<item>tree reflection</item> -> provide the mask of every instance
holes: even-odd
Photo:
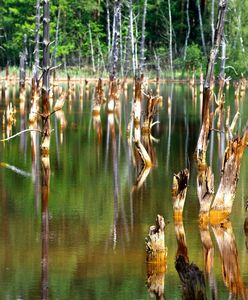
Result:
[[[212,225],[212,227],[219,249],[222,267],[222,272],[223,280],[225,284],[228,288],[231,295],[234,295],[237,299],[240,295],[242,299],[247,299],[247,295],[245,286],[241,277],[240,271],[240,267],[238,257],[238,253],[234,235],[233,233],[232,226],[230,221],[226,221],[216,225]]]

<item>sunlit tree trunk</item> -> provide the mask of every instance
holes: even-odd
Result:
[[[128,4],[129,8],[129,19],[130,33],[131,49],[132,60],[132,64],[133,76],[135,73],[135,51],[134,38],[133,21],[133,15],[132,0],[129,0]]]
[[[111,45],[111,38],[110,23],[110,19],[109,4],[109,0],[106,0],[106,5],[107,21],[107,33],[108,49],[108,53],[109,61],[110,61]]]
[[[56,26],[55,41],[53,56],[53,66],[56,67],[56,61],[57,57],[56,56],[58,43],[59,31],[60,18],[60,14],[61,10],[59,5],[58,10],[57,19]]]
[[[91,54],[92,68],[94,74],[96,72],[95,65],[94,51],[92,39],[92,36],[90,24],[88,24],[89,36],[90,42]]]
[[[215,4],[215,0],[212,0],[211,5],[211,24],[212,40],[212,47],[214,44],[214,36],[215,32],[214,23],[214,16]]]

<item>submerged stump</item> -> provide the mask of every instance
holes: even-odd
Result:
[[[164,236],[165,223],[164,219],[161,215],[157,215],[156,222],[156,224],[151,226],[150,227],[148,236],[146,238],[146,254],[147,262],[152,263],[157,263],[163,265],[165,264],[165,262],[167,255],[167,248],[165,247]]]

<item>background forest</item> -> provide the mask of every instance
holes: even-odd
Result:
[[[212,0],[159,0],[151,1],[147,0],[145,35],[145,65],[147,70],[155,69],[159,58],[160,66],[163,71],[169,70],[170,58],[169,52],[170,40],[170,11],[171,13],[172,35],[172,58],[174,71],[180,70],[199,69],[205,66],[205,61],[213,40],[213,30],[216,19],[218,1]],[[56,63],[61,63],[64,68],[73,67],[78,70],[82,69],[89,70],[93,73],[105,71],[108,66],[109,52],[112,30],[114,0],[103,1],[99,0],[55,0],[50,2],[51,10],[51,41],[56,39],[56,28],[58,28],[58,38],[56,54]],[[0,66],[3,67],[8,63],[13,66],[19,66],[19,55],[23,48],[24,33],[27,35],[28,63],[31,68],[33,61],[35,26],[35,0],[3,0],[0,6]],[[247,70],[248,24],[248,1],[234,0],[229,2],[225,27],[227,64],[228,74],[234,77],[242,73],[246,76]],[[125,59],[127,60],[129,43],[128,34],[130,23],[130,7],[132,8],[135,54],[139,58],[142,32],[142,21],[144,14],[144,1],[123,1],[121,3],[121,21],[119,43],[119,71],[123,76],[123,67]],[[52,58],[55,56],[54,47],[56,43],[52,42],[51,48]],[[129,66],[129,75],[131,75],[131,66]],[[92,54],[94,58],[94,66],[92,62]]]

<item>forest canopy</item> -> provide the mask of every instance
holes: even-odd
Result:
[[[156,60],[159,56],[161,68],[165,70],[169,69],[169,8],[168,3],[170,2],[172,29],[172,54],[174,70],[200,69],[206,65],[206,58],[213,41],[213,25],[216,21],[218,1],[210,0],[198,0],[194,1],[184,0],[158,0],[152,1],[148,0],[145,31],[145,65],[147,69],[155,69]],[[110,32],[112,28],[114,0],[103,1],[81,0],[61,0],[59,1],[50,1],[51,14],[50,19],[50,36],[51,41],[55,40],[56,26],[58,26],[58,44],[56,54],[57,63],[61,63],[65,67],[70,66],[80,68],[91,68],[91,57],[93,48],[96,64],[107,65],[108,61],[107,11],[109,8],[110,24]],[[27,34],[28,66],[32,66],[33,61],[35,26],[35,0],[4,0],[0,7],[0,64],[3,68],[7,63],[11,65],[19,65],[19,55],[23,48],[23,42],[24,34]],[[247,74],[248,20],[248,1],[234,0],[229,3],[225,26],[226,52],[228,73],[233,77],[237,74]],[[129,7],[131,2],[133,14],[134,42],[139,57],[144,1],[121,1],[120,53],[125,57],[128,43]],[[51,43],[51,55],[54,55],[54,43]],[[42,27],[39,32],[42,34]]]

